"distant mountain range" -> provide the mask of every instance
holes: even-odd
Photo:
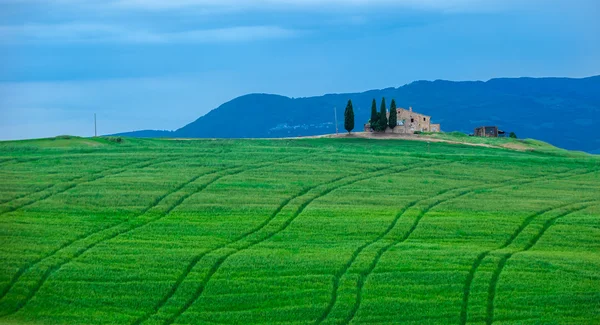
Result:
[[[225,103],[189,124],[174,131],[145,130],[123,133],[119,135],[137,137],[222,138],[248,138],[291,137],[335,133],[334,107],[337,111],[339,131],[343,132],[343,114],[348,98],[354,102],[356,131],[362,131],[364,122],[369,119],[371,102],[374,97],[379,102],[384,96],[388,105],[393,97],[399,107],[413,107],[413,111],[432,116],[433,123],[440,123],[443,131],[459,131],[471,134],[476,126],[495,125],[508,132],[513,131],[521,138],[533,138],[545,141],[562,148],[600,153],[600,76],[579,79],[567,78],[508,78],[492,79],[486,82],[478,81],[455,82],[442,80],[430,81],[416,81],[398,88],[390,88],[359,93],[331,94],[315,97],[295,98],[266,94],[251,94],[242,96]]]

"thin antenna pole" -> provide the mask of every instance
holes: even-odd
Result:
[[[334,107],[335,122],[336,136],[338,133],[338,128],[337,113],[336,107]]]
[[[97,126],[96,117],[96,113],[94,113],[94,137],[97,137]]]

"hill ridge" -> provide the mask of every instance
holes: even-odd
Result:
[[[356,131],[362,131],[362,125],[369,117],[371,100],[375,98],[379,101],[383,96],[387,99],[395,98],[399,107],[412,107],[418,112],[432,116],[432,122],[442,123],[442,130],[471,133],[474,127],[484,124],[497,125],[506,131],[514,131],[521,137],[540,139],[562,148],[590,152],[600,152],[600,138],[595,131],[600,125],[600,75],[581,78],[552,77],[536,78],[529,77],[509,78],[494,78],[484,81],[417,80],[396,88],[392,87],[352,93],[337,93],[306,97],[289,97],[281,95],[264,93],[254,93],[243,95],[226,102],[190,123],[174,131],[161,131],[147,130],[119,133],[118,135],[140,137],[229,138],[270,138],[319,135],[336,132],[332,109],[336,107],[338,115],[338,129],[343,130],[343,111],[348,99],[353,99],[356,119]],[[231,121],[232,116],[243,117],[243,121]]]

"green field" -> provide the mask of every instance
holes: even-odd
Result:
[[[568,152],[530,142],[533,150],[522,152],[504,149],[412,141],[352,139],[251,140],[157,140],[125,139],[121,144],[107,139],[64,138],[0,143],[0,324],[473,324],[600,324],[600,157]]]

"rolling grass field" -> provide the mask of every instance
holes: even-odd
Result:
[[[63,138],[0,143],[0,324],[509,324],[600,324],[600,157],[557,150],[522,152],[501,149],[412,141],[352,139],[246,140],[197,140],[189,141],[126,139],[121,144],[105,139]]]

